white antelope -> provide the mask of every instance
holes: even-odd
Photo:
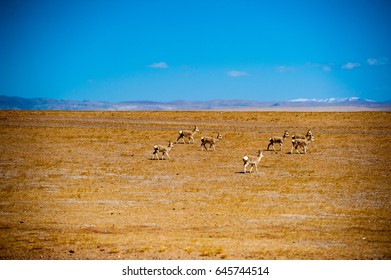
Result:
[[[192,131],[188,130],[182,130],[178,132],[179,134],[179,136],[176,142],[178,142],[181,138],[183,141],[184,144],[185,142],[184,137],[185,139],[185,137],[189,139],[188,143],[190,144],[190,140],[192,140],[194,144],[194,136],[199,130],[197,126],[196,125]]]
[[[274,143],[278,143],[280,146],[280,151],[282,151],[283,141],[284,143],[285,138],[289,136],[289,134],[287,130],[286,129],[282,137],[274,136],[269,139],[269,143],[267,149],[268,151],[269,149],[269,147],[272,146],[274,151],[276,151],[275,146],[274,148]]]
[[[164,160],[164,156],[167,155],[168,158],[171,159],[168,153],[173,147],[174,146],[172,142],[170,140],[168,146],[159,145],[155,145],[154,147],[154,151],[152,157],[153,160],[156,157],[159,161],[159,158],[158,153],[161,152],[162,154],[162,158],[160,159]]]
[[[212,137],[201,137],[201,149],[202,151],[204,146],[205,150],[209,150],[208,149],[206,146],[206,144],[210,144],[209,149],[213,147],[213,150],[215,150],[215,144],[216,144],[218,140],[222,139],[222,135],[219,133],[217,133],[217,137],[216,138]]]
[[[258,170],[257,166],[261,159],[262,159],[263,155],[261,151],[262,150],[259,150],[257,156],[245,156],[243,157],[244,169],[244,173],[248,172],[247,171],[246,169],[248,165],[250,165],[250,169],[249,173],[251,173],[254,166],[258,174]]]

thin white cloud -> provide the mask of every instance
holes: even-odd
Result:
[[[377,65],[378,64],[378,60],[373,58],[368,58],[367,61],[368,64],[371,65]]]
[[[167,63],[165,62],[156,62],[158,63],[153,63],[147,66],[147,67],[152,68],[158,68],[162,69],[167,68],[169,67]]]
[[[233,70],[228,72],[227,71],[227,75],[231,77],[238,77],[247,76],[248,74],[247,72],[241,71]]]
[[[341,68],[343,69],[350,70],[357,68],[361,66],[360,63],[357,63],[349,62],[343,65],[342,66]]]
[[[333,71],[333,63],[326,64],[316,63],[309,62],[304,65],[304,68],[315,69],[319,69],[325,72],[329,72]],[[292,70],[298,68],[296,67],[297,68],[292,68]],[[282,70],[284,70],[283,68]]]
[[[368,58],[367,61],[368,65],[373,66],[384,65],[388,64],[388,58],[384,57],[379,59],[373,58]]]
[[[295,69],[294,67],[286,66],[278,66],[277,68],[276,66],[276,71],[280,73],[291,72],[289,71],[294,71]]]

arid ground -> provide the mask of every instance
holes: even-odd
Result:
[[[0,259],[391,259],[391,113],[382,112],[127,112],[0,111]],[[272,135],[281,136],[286,129],[292,134],[312,129],[315,139],[306,154],[290,154],[291,143],[290,138],[285,141],[282,152],[266,151],[269,139]],[[192,129],[196,124],[199,128],[194,144],[176,144],[170,152],[171,160],[151,160],[153,146],[177,140],[179,130]],[[264,156],[259,165],[259,173],[244,174],[242,156],[255,155],[260,148]],[[219,131],[224,137],[216,145],[216,151],[200,151],[200,136],[210,136]]]

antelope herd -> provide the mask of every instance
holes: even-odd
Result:
[[[305,135],[295,133],[297,134],[292,135],[291,144],[292,144],[290,154],[293,154],[293,150],[298,153],[302,153],[299,150],[300,147],[305,155],[308,149],[309,144],[315,140],[315,139],[311,130],[308,130]],[[263,156],[262,150],[259,150],[256,156],[247,155],[242,158],[243,162],[243,173],[247,174],[247,167],[250,167],[249,173],[251,173],[254,167],[257,173],[258,171],[258,164],[261,160]],[[201,143],[201,151],[205,149],[206,151],[211,150],[215,151],[217,149],[215,147],[217,142],[223,137],[218,131],[216,137],[204,136],[200,137]],[[160,145],[154,145],[154,150],[152,155],[152,159],[160,159],[158,155],[159,153],[163,153],[161,159],[164,160],[164,155],[171,159],[168,153],[174,146],[173,142],[169,141],[168,146]],[[175,143],[179,143],[182,138],[182,143],[185,144],[185,138],[189,139],[188,140],[188,144],[193,143],[194,145],[194,136],[198,131],[199,133],[199,129],[196,125],[193,130],[182,130],[178,132],[179,136]],[[269,139],[269,143],[266,150],[269,151],[270,145],[276,153],[278,153],[273,144],[279,144],[280,148],[279,152],[282,151],[284,141],[289,135],[288,130],[285,130],[283,136],[273,136]],[[209,144],[209,147],[205,146]]]

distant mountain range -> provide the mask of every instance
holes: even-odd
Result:
[[[284,110],[284,108],[297,109],[329,107],[338,108],[353,107],[359,110],[380,110],[391,111],[391,101],[387,102],[377,102],[365,99],[355,97],[345,98],[312,99],[297,99],[286,101],[275,101],[265,102],[246,100],[228,100],[190,101],[180,100],[168,102],[138,101],[112,102],[93,101],[87,100],[82,101],[68,100],[62,100],[47,98],[32,98],[30,99],[0,95],[0,110],[77,110],[92,111],[99,110],[112,111],[165,110],[165,111],[172,110]]]

